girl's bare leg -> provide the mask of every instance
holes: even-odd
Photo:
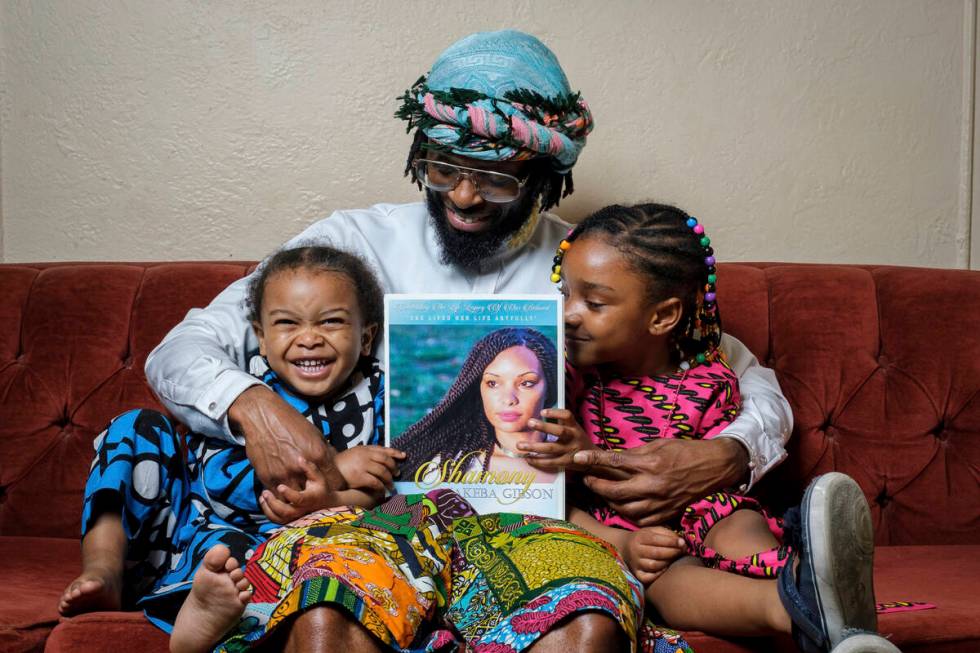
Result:
[[[698,630],[724,636],[756,636],[790,632],[791,626],[790,619],[778,597],[776,581],[768,579],[752,578],[705,567],[696,559],[688,557],[677,561],[655,582],[647,590],[646,597],[664,618],[667,626],[684,630]]]
[[[740,509],[722,519],[709,530],[705,538],[705,545],[729,559],[735,560],[774,548],[780,544],[771,532],[762,514],[754,510],[748,509]]]
[[[698,560],[688,557],[674,563],[658,580],[648,587],[646,596],[672,628],[694,629],[725,636],[755,636],[791,632],[790,619],[779,598],[775,579],[752,578],[705,567]],[[714,525],[705,537],[705,545],[730,559],[737,559],[774,548],[779,544],[760,513],[746,509],[734,512]]]
[[[66,588],[59,602],[59,612],[66,616],[87,612],[120,610],[122,598],[122,578],[128,541],[122,526],[120,512],[106,511],[100,515],[82,540],[82,572]]]

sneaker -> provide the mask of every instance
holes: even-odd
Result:
[[[847,637],[832,649],[831,653],[901,653],[900,649],[888,640],[878,635],[870,633],[858,633]]]
[[[791,510],[785,520],[785,541],[794,548],[800,564],[794,573],[792,558],[778,578],[779,596],[793,623],[793,637],[802,653],[827,653],[851,635],[877,631],[877,623],[873,587],[873,535],[869,508],[860,487],[847,475],[834,472],[815,478],[806,491],[800,508]]]

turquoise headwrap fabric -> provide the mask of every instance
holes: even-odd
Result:
[[[408,121],[408,129],[421,128],[433,146],[467,157],[495,161],[528,159],[537,156],[550,156],[556,172],[567,173],[573,167],[593,126],[591,111],[578,93],[573,93],[555,55],[535,37],[513,30],[472,34],[453,44],[439,56],[428,75],[422,78],[402,96],[403,104],[395,115]]]

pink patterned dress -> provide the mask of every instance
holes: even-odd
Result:
[[[634,378],[603,378],[594,370],[577,370],[567,367],[569,405],[596,447],[609,450],[624,450],[642,446],[659,438],[707,439],[719,434],[738,414],[741,402],[737,376],[723,360],[698,365],[691,369],[661,376]],[[770,517],[754,498],[727,493],[714,493],[687,507],[676,525],[687,543],[690,554],[701,559],[707,566],[755,577],[775,577],[786,562],[790,548],[782,546],[732,561],[704,545],[704,539],[709,529],[720,520],[740,509],[755,509],[763,515],[776,538],[782,540],[781,520]],[[636,531],[638,526],[617,513],[593,494],[583,498],[583,506],[602,524]]]

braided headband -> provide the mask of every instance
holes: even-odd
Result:
[[[431,146],[475,159],[499,161],[527,159],[542,155],[552,157],[556,173],[565,174],[573,167],[593,126],[592,113],[578,92],[547,98],[536,92],[524,89],[506,91],[501,98],[495,98],[473,90],[453,88],[446,91],[429,89],[424,76],[399,98],[402,103],[395,116],[408,122],[407,132],[418,127],[427,135]]]

